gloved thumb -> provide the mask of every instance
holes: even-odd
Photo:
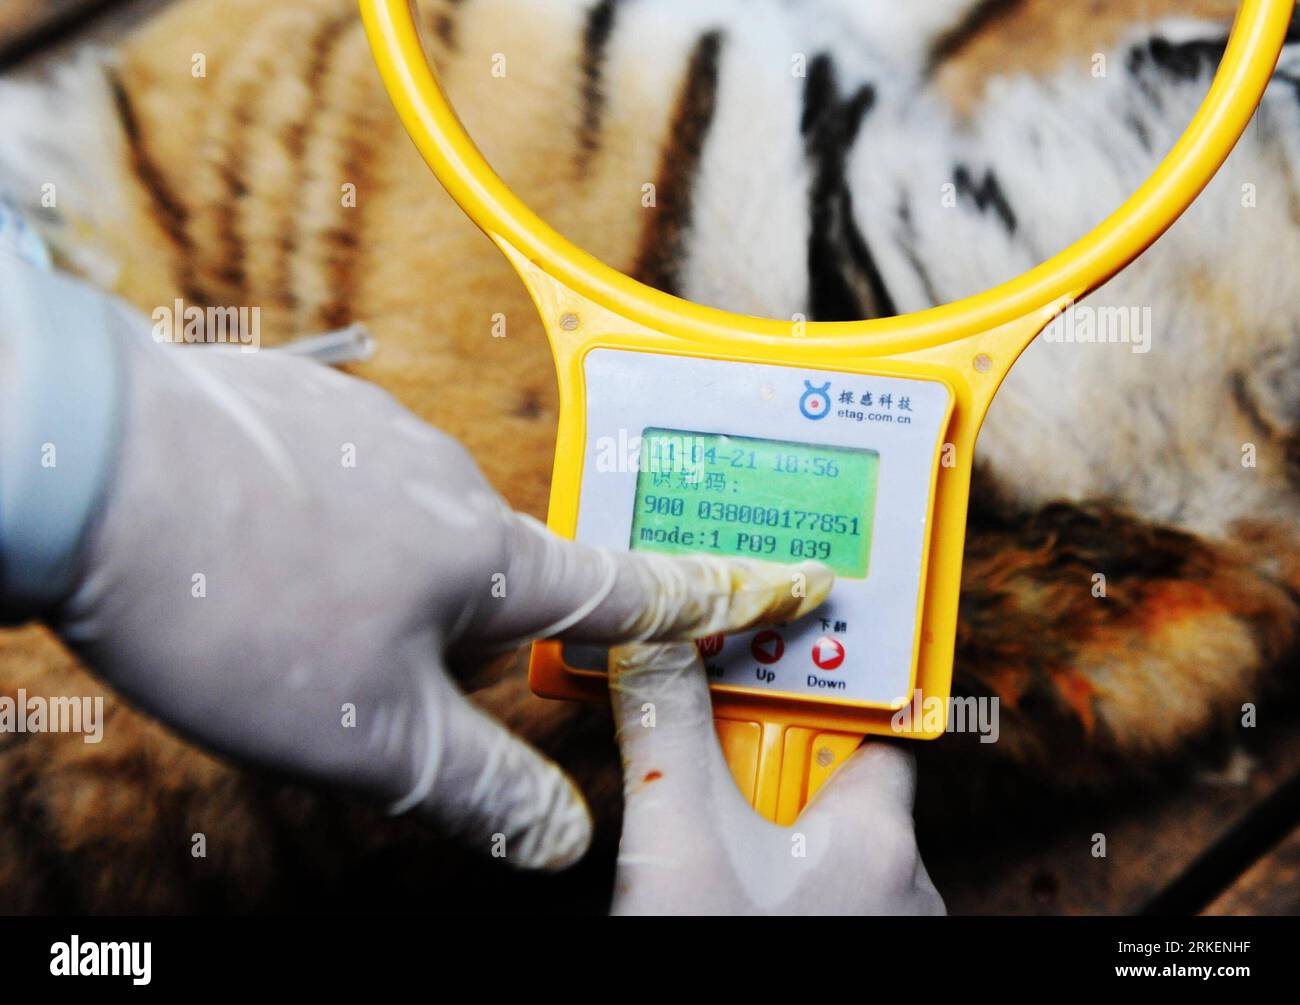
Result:
[[[437,704],[438,730],[428,772],[427,792],[419,798],[419,810],[465,844],[522,869],[564,869],[580,859],[592,841],[592,818],[583,796],[561,768],[469,702],[459,691],[449,685]]]
[[[715,729],[711,698],[703,665],[694,642],[618,645],[611,650],[609,661],[609,688],[625,776],[625,791],[629,802],[641,791],[669,790],[678,795],[689,789],[689,802],[710,797],[743,798],[732,781]]]
[[[856,871],[872,877],[871,888],[885,896],[889,912],[938,915],[945,913],[944,903],[925,867],[917,847],[913,815],[917,784],[917,770],[914,755],[896,743],[868,741],[854,753],[816,794],[796,825],[805,830],[819,829],[841,843],[840,867],[846,877]]]
[[[914,756],[896,744],[878,741],[867,741],[847,759],[818,792],[804,812],[809,819],[830,813],[848,818],[879,819],[887,816],[911,823],[917,784],[917,770]]]

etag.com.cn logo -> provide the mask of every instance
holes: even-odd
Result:
[[[816,387],[810,380],[804,380],[805,390],[799,401],[799,408],[804,417],[813,420],[824,419],[831,412],[831,404],[829,395],[830,381]]]

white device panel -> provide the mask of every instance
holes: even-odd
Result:
[[[679,434],[695,455],[714,459],[706,480],[702,461],[689,472],[696,477],[657,497],[672,512],[656,520],[657,534],[691,540],[699,551],[788,562],[820,556],[794,553],[831,547],[842,568],[827,603],[799,622],[701,642],[701,650],[714,687],[752,689],[893,708],[910,699],[924,551],[936,461],[951,395],[942,382],[597,348],[584,360],[587,426],[576,538],[593,546],[629,550],[638,503],[638,480],[675,444],[668,434]],[[817,514],[807,500],[833,496],[842,503],[857,491],[826,477],[826,472],[874,480],[861,494],[875,504],[858,513]],[[604,650],[571,644],[564,646],[565,662],[576,670],[605,671]],[[862,569],[842,533],[851,530],[868,535],[869,558]],[[726,458],[745,460],[749,467],[727,493]],[[806,518],[842,534],[801,533]],[[759,485],[767,506],[744,504]],[[746,520],[768,520],[772,527],[723,519],[739,513]],[[638,543],[649,550],[682,549],[678,544]],[[643,480],[639,507],[644,513],[651,502]],[[787,492],[798,505],[782,506],[778,499]],[[702,522],[695,514],[717,514],[714,524]],[[756,541],[768,552],[750,553]]]

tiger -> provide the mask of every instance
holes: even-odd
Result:
[[[1069,3],[1029,0],[421,0],[416,9],[427,47],[459,116],[494,168],[531,208],[579,246],[644,283],[689,300],[751,315],[839,322],[916,311],[973,294],[1023,272],[1096,225],[1136,188],[1172,145],[1204,96],[1227,37],[1231,1]],[[947,813],[978,771],[1097,798],[1145,772],[1175,766],[1208,737],[1235,737],[1242,707],[1286,692],[1300,615],[1300,316],[1287,277],[1300,249],[1300,39],[1293,30],[1253,124],[1206,192],[1148,253],[1088,301],[1151,319],[1142,340],[1092,344],[1048,331],[1026,350],[991,407],[977,446],[956,647],[955,692],[1000,701],[1000,740],[981,747],[958,735],[921,746],[923,789]],[[378,351],[344,366],[463,442],[513,507],[545,516],[559,399],[545,335],[521,282],[428,173],[385,96],[353,0],[179,0],[113,48],[80,50],[45,73],[0,81],[0,185],[30,213],[61,266],[138,305],[258,305],[264,348],[362,321]],[[9,911],[173,912],[392,908],[604,910],[612,880],[621,790],[607,712],[531,696],[519,655],[457,669],[473,700],[562,763],[588,795],[598,820],[594,852],[568,876],[525,877],[452,847],[419,823],[230,763],[194,747],[105,690],[38,624],[0,633],[0,694],[105,695],[104,742],[0,734],[0,903]]]

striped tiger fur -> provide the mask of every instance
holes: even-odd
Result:
[[[977,291],[1024,270],[1088,229],[1135,187],[1172,142],[1204,93],[1226,33],[1223,2],[1202,0],[1196,17],[1142,23],[1121,3],[823,0],[425,0],[419,11],[443,80],[465,124],[499,172],[546,219],[604,260],[663,290],[754,315],[840,320],[915,310]],[[1207,193],[1148,255],[1105,287],[1092,304],[1152,309],[1151,351],[1039,340],[1010,375],[981,436],[957,645],[958,688],[1002,699],[1001,740],[979,758],[1058,785],[1108,785],[1179,757],[1203,736],[1234,731],[1242,702],[1263,702],[1294,659],[1300,578],[1300,313],[1287,279],[1300,247],[1300,46],[1288,46],[1257,120]],[[373,360],[350,367],[465,443],[516,508],[545,512],[557,403],[548,347],[524,290],[503,260],[437,187],[391,113],[350,0],[184,0],[113,53],[85,54],[42,83],[0,83],[0,183],[31,205],[63,262],[147,309],[174,302],[260,306],[265,344],[361,319],[380,345]],[[514,662],[463,669],[478,701],[565,763],[594,798],[605,844],[572,881],[508,879],[446,850],[432,856],[422,827],[226,765],[192,748],[113,698],[103,744],[0,735],[0,903],[13,910],[167,910],[368,905],[440,890],[444,867],[515,904],[601,906],[619,801],[608,723],[601,711],[532,699]],[[0,634],[0,692],[102,693],[41,628]],[[937,744],[925,778],[961,787],[970,763],[947,763],[960,741]],[[209,858],[191,858],[191,835],[207,834]]]

